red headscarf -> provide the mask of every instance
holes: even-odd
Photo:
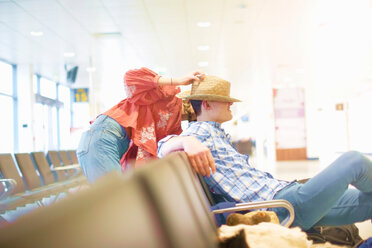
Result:
[[[154,72],[146,68],[131,70],[126,73],[124,77],[124,84],[127,90],[127,98],[123,100],[106,112],[104,114],[114,119],[122,126],[126,128],[131,128],[132,132],[131,137],[132,141],[128,150],[124,155],[121,161],[123,171],[128,161],[132,159],[139,161],[157,157],[157,142],[161,139],[170,134],[179,134],[182,132],[181,125],[181,118],[182,100],[175,96],[180,90],[173,86],[157,86],[160,76]]]

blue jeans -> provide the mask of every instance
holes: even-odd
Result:
[[[129,147],[130,139],[127,135],[124,128],[113,119],[105,115],[100,115],[91,126],[89,130],[83,133],[77,151],[77,156],[83,172],[87,178],[89,182],[93,182],[103,175],[114,170],[121,171],[120,159]]]
[[[344,225],[362,221],[372,218],[372,162],[367,158],[358,152],[352,151],[342,155],[324,170],[304,184],[293,183],[282,189],[275,195],[274,199],[284,199],[290,202],[293,206],[295,210],[295,218],[293,226],[300,226],[303,230],[307,230],[313,226],[327,226]],[[281,220],[287,214],[285,209],[273,209]],[[352,184],[356,189],[347,187]]]

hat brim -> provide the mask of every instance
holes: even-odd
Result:
[[[190,96],[191,92],[191,90],[185,90],[187,91],[183,91],[177,94],[176,96],[179,98],[184,99],[188,96]]]
[[[177,93],[177,97],[186,100],[205,100],[210,101],[229,102],[240,102],[242,101],[234,98],[216,95],[207,94],[191,95],[190,96],[191,91],[185,91],[178,94]]]

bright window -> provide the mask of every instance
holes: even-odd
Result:
[[[35,135],[34,142],[36,150],[41,150],[45,151],[50,150],[55,150],[59,148],[58,145],[59,135],[57,119],[57,108],[58,104],[57,97],[57,83],[42,77],[40,77],[40,86],[39,84],[40,95],[45,98],[36,98],[36,102],[34,108],[35,121],[34,122],[34,131]],[[33,81],[33,92],[37,91],[37,76],[34,76]],[[45,97],[51,99],[53,100],[46,100]]]
[[[14,127],[13,114],[14,116],[13,109],[13,100],[11,97],[0,95],[0,103],[1,109],[2,121],[0,121],[0,135],[1,139],[0,144],[0,153],[12,153],[14,148]]]
[[[38,80],[36,75],[33,75],[33,80],[32,78],[33,82],[32,83],[33,87],[33,91],[35,94],[38,93],[38,83],[37,82]]]
[[[5,94],[12,95],[13,93],[13,78],[12,65],[1,62],[0,63],[0,71],[1,79],[0,88],[0,92]]]
[[[1,116],[2,120],[0,123],[0,135],[1,139],[0,144],[0,153],[9,153],[13,152],[14,148],[14,110],[13,87],[13,69],[12,65],[0,61],[0,96]]]
[[[63,107],[59,109],[60,137],[60,148],[63,149],[67,149],[71,148],[71,136],[70,132],[71,120],[71,92],[70,88],[66,87],[62,85],[58,85],[58,93],[59,101],[63,102]]]
[[[46,79],[42,77],[41,79],[40,77],[40,94],[45,97],[51,98],[52,99],[56,99],[56,92],[57,94],[56,87],[56,83],[52,81]]]

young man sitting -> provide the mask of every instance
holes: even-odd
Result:
[[[218,77],[212,76],[207,76],[198,84],[194,84],[191,91],[182,93],[180,97],[190,100],[198,120],[190,123],[188,128],[179,136],[169,136],[161,140],[158,145],[158,155],[161,157],[173,151],[180,150],[185,150],[189,157],[191,165],[197,172],[203,175],[208,186],[214,193],[223,195],[228,200],[238,202],[245,202],[262,201],[276,199],[284,199],[290,202],[295,210],[295,218],[293,226],[299,226],[304,230],[316,226],[344,225],[362,221],[372,218],[372,162],[358,152],[352,151],[345,153],[320,173],[303,184],[275,179],[271,174],[258,170],[250,166],[247,155],[241,154],[232,146],[229,135],[221,128],[221,124],[232,119],[232,114],[230,110],[231,105],[239,100],[230,97],[230,83]],[[287,215],[286,210],[279,208],[274,210],[281,220]],[[349,189],[348,185],[353,185],[356,189]]]

